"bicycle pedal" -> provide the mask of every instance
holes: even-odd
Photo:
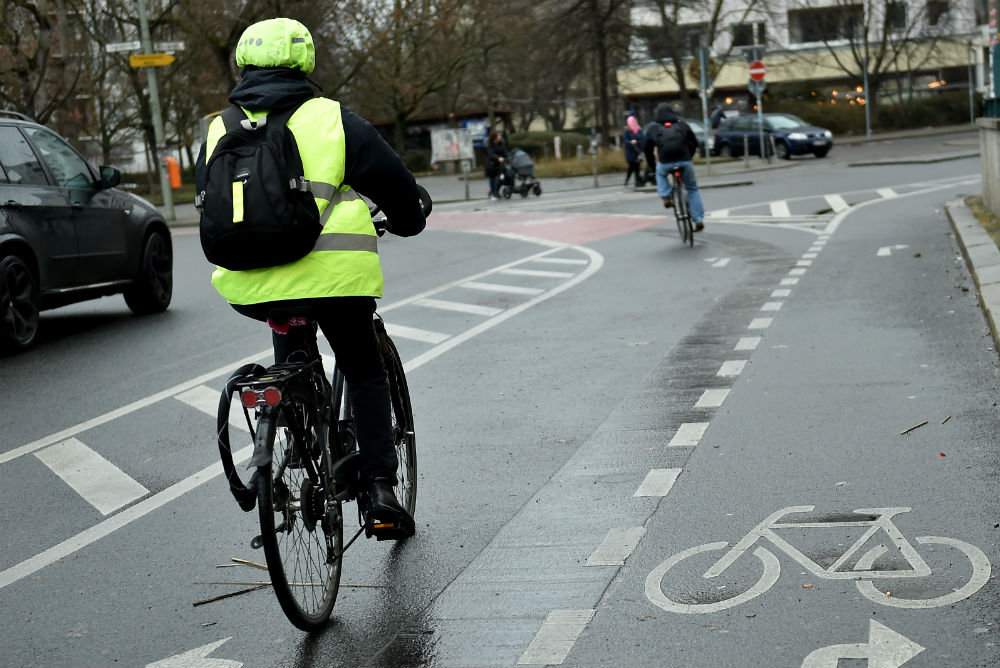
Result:
[[[375,522],[377,523],[366,525],[365,529],[366,537],[375,537],[377,541],[392,540],[399,540],[413,536],[415,532],[414,528],[397,522]]]

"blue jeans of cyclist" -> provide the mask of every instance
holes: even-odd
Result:
[[[656,168],[656,177],[658,193],[661,198],[670,197],[672,193],[669,183],[668,176],[672,169],[678,166],[682,168],[682,180],[688,192],[688,200],[692,221],[695,223],[702,222],[704,217],[704,207],[697,184],[694,167],[692,161],[681,161],[673,163],[666,163],[658,162]]]

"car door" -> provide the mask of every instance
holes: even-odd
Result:
[[[102,195],[99,178],[87,161],[55,133],[39,126],[25,129],[59,186],[64,189],[73,211],[72,219],[75,226],[79,256],[77,271],[77,283],[84,285],[120,280],[126,278],[128,212],[119,205],[115,206],[115,198]]]
[[[17,125],[0,125],[0,164],[2,175],[0,182],[0,202],[14,236],[22,237],[31,248],[38,263],[40,289],[43,291],[68,287],[74,284],[78,263],[78,246],[70,202],[66,190],[51,183],[43,166]]]

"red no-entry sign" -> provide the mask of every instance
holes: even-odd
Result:
[[[764,65],[760,60],[750,63],[749,70],[750,77],[755,81],[762,81],[765,77],[766,70]]]

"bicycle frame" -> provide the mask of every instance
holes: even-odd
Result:
[[[910,512],[911,508],[886,508],[858,509],[852,512],[860,514],[876,515],[875,520],[861,519],[856,521],[806,522],[779,522],[782,518],[790,514],[812,512],[816,506],[797,506],[781,509],[767,517],[736,544],[705,573],[704,578],[716,577],[722,573],[760,539],[766,539],[804,566],[814,575],[827,579],[850,579],[854,580],[883,577],[901,578],[924,577],[930,575],[931,569],[892,522],[892,517],[901,513]],[[870,527],[844,554],[828,567],[824,568],[775,533],[776,529],[830,528],[831,527]],[[851,571],[839,571],[878,530],[884,530],[911,566],[912,570],[869,570],[876,560],[889,549],[883,544],[874,547],[862,556]]]

